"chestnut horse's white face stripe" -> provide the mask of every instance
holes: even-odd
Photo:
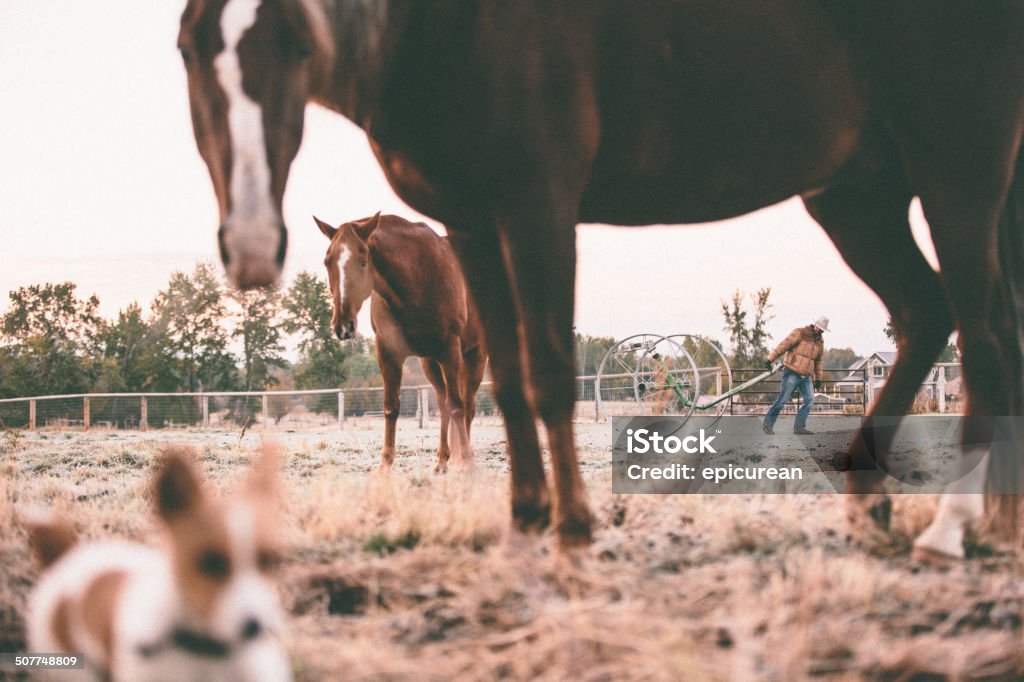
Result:
[[[243,88],[243,74],[237,50],[240,41],[257,20],[257,12],[262,0],[228,0],[221,17],[221,29],[225,48],[215,59],[216,74],[228,100],[228,123],[232,154],[230,178],[230,215],[240,224],[266,229],[268,234],[250,234],[241,236],[247,241],[271,240],[275,242],[278,237],[275,228],[279,221],[271,193],[271,174],[267,159],[261,104],[248,97]]]
[[[336,265],[337,271],[338,290],[339,298],[339,303],[343,303],[345,295],[345,266],[351,255],[351,250],[348,246],[343,244],[339,251]]]

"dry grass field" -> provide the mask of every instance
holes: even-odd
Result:
[[[895,500],[895,526],[890,536],[856,544],[847,537],[841,495],[612,495],[608,424],[578,423],[581,459],[598,525],[594,546],[575,563],[558,556],[549,535],[526,547],[503,542],[508,513],[508,468],[502,429],[497,422],[479,423],[474,430],[478,469],[474,475],[433,475],[436,431],[400,423],[398,460],[390,478],[375,473],[381,439],[380,422],[350,423],[345,431],[277,433],[287,455],[283,464],[284,518],[289,549],[281,577],[282,598],[290,617],[290,651],[298,680],[579,679],[583,680],[782,679],[856,680],[1007,679],[1024,676],[1024,569],[1019,558],[974,547],[966,563],[942,570],[911,565],[909,539],[927,523],[936,498],[917,494]],[[48,504],[69,512],[85,537],[120,536],[150,543],[156,534],[146,486],[162,444],[191,443],[210,482],[226,487],[244,473],[262,435],[214,431],[187,432],[0,433],[0,651],[22,650],[24,601],[37,575],[16,519],[18,508]]]

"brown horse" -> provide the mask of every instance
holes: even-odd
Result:
[[[408,356],[419,356],[423,371],[435,389],[442,421],[436,471],[446,471],[452,442],[457,466],[471,468],[473,455],[469,435],[475,411],[475,399],[487,361],[480,320],[451,245],[423,223],[412,223],[397,216],[379,214],[335,227],[314,217],[322,233],[331,241],[324,259],[333,300],[333,330],[340,340],[350,339],[355,335],[357,314],[368,297],[371,301],[371,322],[376,338],[377,357],[384,381],[385,438],[380,467],[389,469],[395,457],[395,434],[399,410],[403,362]]]
[[[899,359],[871,415],[902,415],[949,333],[958,328],[972,417],[1021,415],[1024,390],[1024,251],[1020,213],[1002,212],[1009,193],[1019,198],[1024,180],[1019,153],[1024,125],[1024,4],[1016,0],[847,3],[831,0],[734,1],[606,0],[191,0],[183,14],[179,42],[185,59],[197,142],[209,166],[222,211],[221,246],[229,276],[246,287],[272,280],[280,269],[280,198],[301,133],[303,104],[312,99],[362,126],[394,190],[411,205],[445,223],[483,317],[498,402],[506,419],[512,474],[512,512],[517,528],[538,531],[550,522],[550,500],[535,423],[537,416],[546,424],[553,461],[555,527],[563,547],[590,541],[591,518],[577,464],[572,425],[574,392],[572,334],[576,225],[580,222],[635,224],[694,222],[730,218],[799,194],[852,268],[888,306],[898,334]],[[883,525],[888,517],[875,457],[882,463],[894,429],[868,419],[851,446],[853,499]],[[919,549],[958,555],[963,525],[978,516],[977,497],[950,496]],[[917,248],[908,223],[908,205],[916,195],[924,207],[942,272],[933,272]],[[988,482],[1002,481],[1019,491],[1022,460],[1015,445],[988,468]],[[1017,496],[1004,496],[997,505],[1004,527],[1016,523]],[[972,421],[964,443],[983,442],[988,426]]]

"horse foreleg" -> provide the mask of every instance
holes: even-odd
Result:
[[[561,209],[554,207],[549,215],[538,213],[533,205],[513,207],[505,233],[513,279],[521,306],[522,334],[528,368],[531,401],[537,414],[545,424],[551,454],[556,498],[554,513],[555,526],[561,548],[569,549],[590,543],[592,519],[578,463],[572,420],[575,406],[575,362],[573,348],[573,325],[575,270],[575,221],[569,216],[560,216]],[[564,207],[565,202],[553,202]]]
[[[390,352],[378,342],[377,348],[378,360],[384,383],[384,417],[385,421],[384,438],[384,444],[381,454],[380,470],[387,470],[391,468],[395,457],[395,439],[397,422],[400,410],[400,389],[402,377],[402,364],[404,359]]]
[[[913,238],[907,214],[912,195],[890,151],[884,148],[882,156],[890,161],[880,165],[855,158],[823,194],[804,200],[809,212],[823,227],[849,266],[880,298],[891,314],[899,353],[896,364],[848,450],[847,492],[853,495],[849,500],[849,517],[854,528],[869,519],[877,526],[888,528],[891,503],[883,493],[885,458],[897,428],[898,418],[907,412],[920,385],[953,329],[952,320],[939,278],[923,257]]]
[[[426,376],[434,388],[437,403],[441,418],[439,442],[435,472],[440,473],[446,472],[450,455],[448,440],[448,427],[450,415],[447,402],[445,398],[445,390],[444,377],[440,365],[434,360],[427,358],[421,358],[420,362]],[[428,407],[424,405],[424,410]]]
[[[540,532],[550,523],[550,497],[540,452],[534,413],[525,398],[518,331],[518,311],[503,253],[503,244],[493,224],[465,229],[449,224],[450,238],[479,311],[491,365],[495,399],[503,415],[508,443],[511,473],[511,500],[513,529],[522,532]]]

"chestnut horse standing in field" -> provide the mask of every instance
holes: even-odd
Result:
[[[851,449],[851,517],[889,523],[880,470],[895,427],[871,417],[902,415],[950,333],[959,330],[970,416],[964,436],[965,455],[993,455],[980,477],[1016,493],[1024,477],[1016,434],[1004,453],[989,448],[991,417],[1021,416],[1024,397],[1024,261],[1022,132],[1024,128],[1024,4],[1017,0],[848,3],[832,0],[622,1],[616,0],[190,0],[182,17],[179,43],[186,65],[196,140],[211,173],[221,210],[220,246],[228,276],[240,286],[264,285],[278,278],[284,246],[280,199],[301,137],[304,105],[313,100],[361,125],[392,187],[410,205],[445,224],[482,316],[498,403],[505,417],[511,463],[513,526],[536,532],[553,521],[562,547],[588,544],[592,521],[578,467],[572,424],[574,393],[573,335],[576,224],[583,221],[631,225],[712,221],[739,215],[799,195],[851,267],[886,304],[898,335],[899,360]],[[916,543],[921,555],[962,556],[963,528],[983,515],[980,485],[972,495],[945,495],[934,523]],[[907,209],[917,195],[927,217],[942,272],[934,272],[915,246]],[[988,495],[984,502],[999,531],[1012,532],[1018,523],[1018,495]],[[539,416],[547,430],[553,465],[554,509],[542,461],[535,421]]]
[[[371,322],[376,338],[377,355],[384,382],[385,435],[380,467],[389,469],[394,461],[396,424],[399,414],[403,363],[408,356],[418,356],[426,376],[435,389],[441,418],[441,430],[436,471],[446,471],[452,442],[457,467],[471,468],[473,457],[469,434],[475,411],[475,397],[483,376],[487,358],[480,319],[450,244],[423,223],[413,223],[393,215],[377,215],[334,227],[314,217],[322,233],[331,241],[324,259],[333,300],[333,330],[340,340],[350,339],[355,335],[357,314],[368,297],[371,301]]]

